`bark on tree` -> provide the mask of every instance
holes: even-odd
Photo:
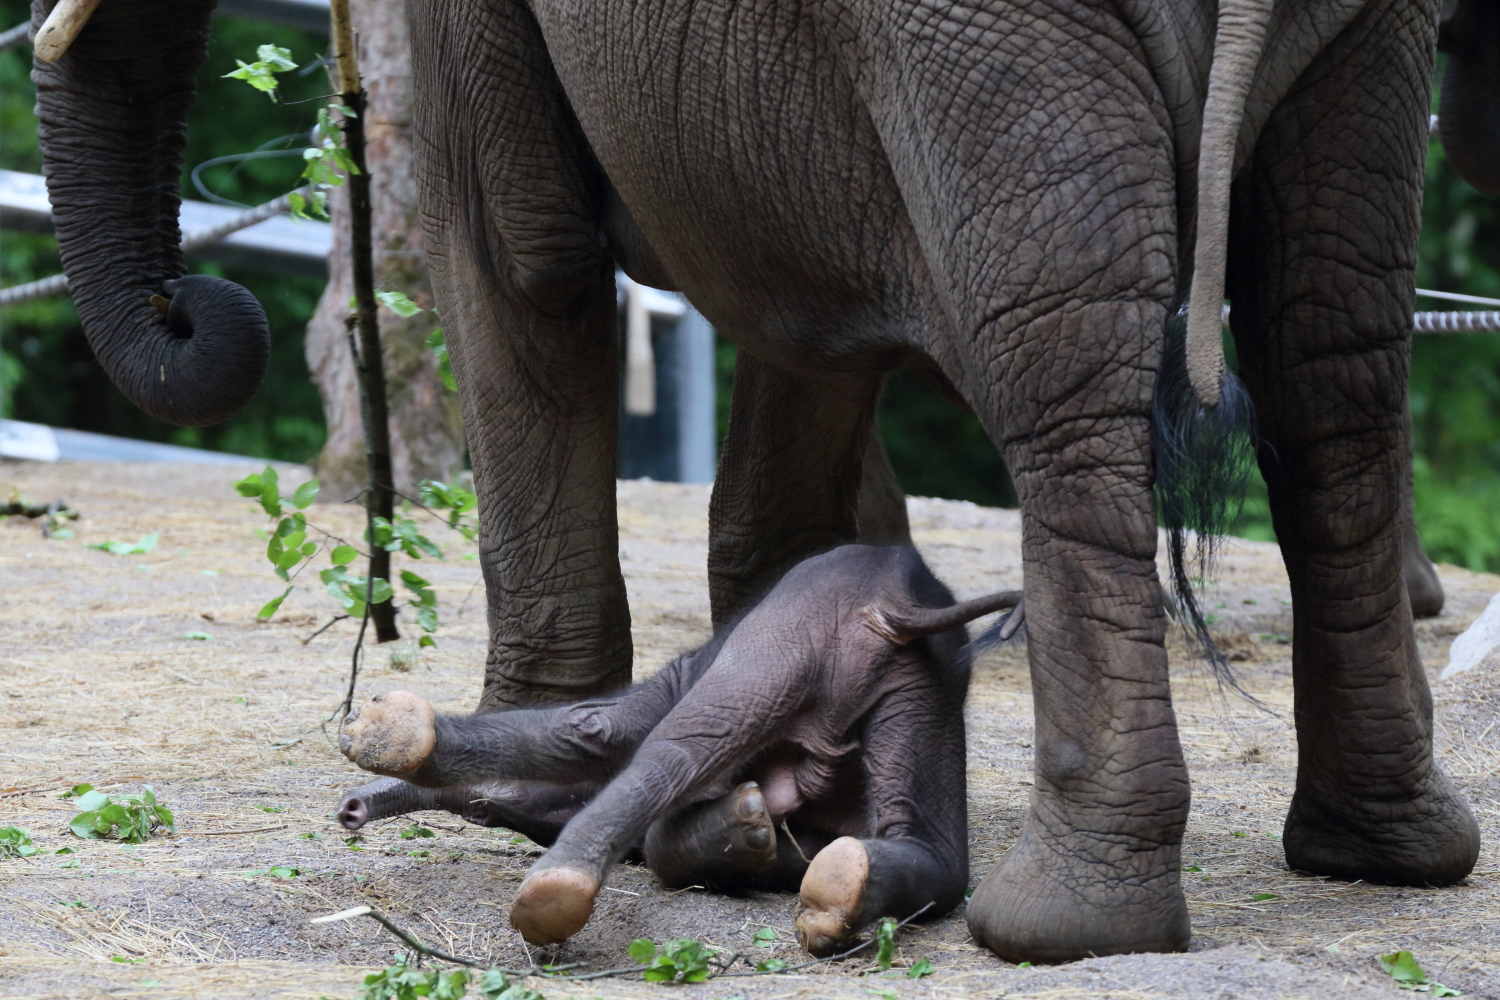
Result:
[[[368,95],[365,127],[372,188],[376,288],[401,291],[429,311],[433,303],[422,247],[412,144],[410,55],[405,0],[361,0],[350,7],[359,42],[359,63]],[[430,311],[405,319],[382,307],[379,316],[388,388],[395,489],[409,495],[424,478],[450,481],[462,469],[463,435],[458,397],[443,386],[434,357],[423,341],[440,322]],[[352,498],[365,483],[366,458],[357,380],[349,349],[345,323],[352,294],[349,261],[349,203],[347,186],[334,189],[328,201],[336,238],[329,262],[331,278],[307,330],[305,355],[321,395],[329,435],[316,464],[326,497]]]

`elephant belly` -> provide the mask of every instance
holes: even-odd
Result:
[[[592,149],[679,288],[730,339],[775,364],[821,374],[888,366],[908,347],[926,350],[929,330],[940,323],[913,230],[873,123],[812,14],[793,3],[745,5],[734,0],[629,6],[558,0],[538,4],[537,13],[562,83]]]

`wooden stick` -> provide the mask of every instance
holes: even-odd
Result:
[[[358,343],[355,363],[359,378],[362,414],[367,450],[367,487],[365,498],[371,546],[367,572],[367,604],[378,644],[399,639],[393,598],[376,604],[369,602],[375,578],[392,582],[390,552],[372,542],[375,517],[391,522],[394,516],[394,491],[387,393],[374,283],[371,189],[365,152],[366,144],[364,121],[367,101],[357,69],[357,44],[350,17],[348,0],[330,0],[330,23],[336,81],[343,104],[354,113],[341,121],[345,144],[354,167],[349,176],[351,261]]]

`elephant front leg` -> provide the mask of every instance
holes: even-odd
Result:
[[[1414,635],[1412,603],[1403,582],[1403,496],[1410,460],[1403,429],[1414,272],[1425,148],[1431,24],[1409,3],[1370,4],[1306,72],[1268,127],[1236,192],[1230,270],[1234,330],[1245,380],[1255,400],[1264,446],[1260,455],[1275,526],[1290,580],[1295,614],[1293,665],[1299,771],[1282,841],[1293,868],[1339,877],[1414,884],[1451,882],[1467,876],[1478,856],[1476,819],[1433,759],[1432,702]]]
[[[471,3],[452,0],[415,0],[411,15],[419,174],[429,265],[458,383],[479,505],[479,553],[487,597],[490,634],[482,708],[573,700],[625,686],[630,680],[632,650],[625,588],[619,567],[615,486],[618,392],[618,357],[613,264],[600,240],[599,177],[551,66],[540,31],[523,0]]]

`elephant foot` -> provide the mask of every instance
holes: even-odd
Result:
[[[393,777],[405,777],[417,772],[433,752],[436,740],[434,713],[428,701],[411,692],[398,690],[384,695],[376,695],[362,708],[350,714],[340,738],[340,748],[347,758],[364,770]]]
[[[827,955],[851,943],[861,924],[860,911],[870,873],[870,861],[864,846],[858,839],[845,836],[832,842],[814,857],[802,879],[795,923],[797,938],[804,949],[814,955]]]
[[[1434,767],[1423,791],[1394,804],[1388,797],[1355,798],[1345,789],[1339,793],[1295,791],[1284,828],[1283,841],[1287,862],[1293,869],[1340,878],[1390,884],[1443,885],[1465,879],[1477,862],[1481,837],[1474,814],[1446,777]]]
[[[749,781],[718,799],[691,807],[654,825],[648,833],[644,846],[645,860],[668,887],[679,887],[765,871],[777,861],[777,837],[758,782]]]
[[[594,900],[600,889],[600,880],[585,872],[571,867],[558,867],[528,874],[510,911],[510,923],[530,945],[549,946],[563,942],[583,928],[592,915]]]
[[[1190,941],[1190,921],[1180,883],[1180,846],[1174,844],[1132,853],[1126,861],[1101,859],[1084,850],[1070,850],[1066,839],[1051,844],[1032,834],[1030,821],[1020,840],[990,871],[973,894],[967,908],[967,923],[975,940],[1009,962],[1055,963],[1111,954],[1185,951]]]

